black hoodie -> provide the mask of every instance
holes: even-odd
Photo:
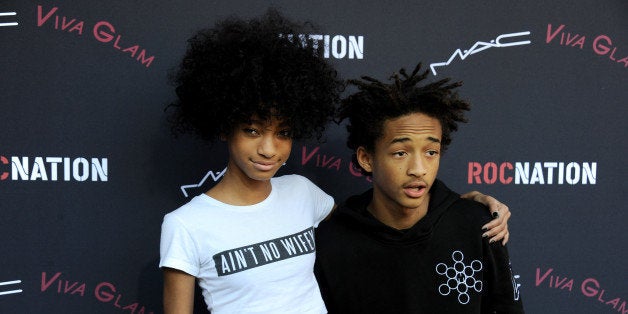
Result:
[[[430,201],[426,215],[408,230],[396,230],[375,219],[366,209],[372,198],[372,190],[349,198],[344,205],[337,209],[329,221],[320,224],[316,234],[317,254],[315,273],[329,313],[523,313],[518,284],[511,271],[507,249],[498,242],[489,244],[487,239],[482,237],[481,227],[491,219],[488,210],[479,203],[461,198],[437,179],[430,190]]]

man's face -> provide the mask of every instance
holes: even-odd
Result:
[[[229,169],[239,174],[245,180],[259,180],[263,181],[271,179],[279,169],[287,160],[290,154],[292,145],[291,131],[290,128],[274,117],[267,121],[263,121],[254,117],[251,124],[243,123],[235,127],[232,133],[227,140],[229,152]]]
[[[382,136],[376,140],[374,152],[368,152],[361,146],[356,153],[361,166],[366,170],[372,172],[372,176],[374,192],[372,206],[380,206],[379,210],[391,211],[401,213],[422,209],[426,210],[429,202],[429,191],[436,177],[440,159],[442,131],[440,122],[436,119],[421,113],[412,113],[397,118],[388,120],[384,123]]]

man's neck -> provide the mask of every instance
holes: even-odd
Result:
[[[415,225],[419,221],[427,214],[429,202],[429,194],[418,208],[408,208],[402,207],[397,204],[392,205],[388,204],[387,206],[380,202],[373,198],[367,207],[367,210],[378,220],[388,226],[395,229],[400,230],[408,229]]]

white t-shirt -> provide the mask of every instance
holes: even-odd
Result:
[[[214,314],[225,313],[327,313],[313,271],[315,256],[314,229],[330,212],[334,203],[332,198],[306,178],[298,175],[287,175],[271,179],[272,190],[269,196],[261,202],[250,206],[234,206],[220,202],[204,194],[198,195],[186,204],[165,216],[162,228],[160,251],[161,255],[160,266],[177,269],[197,277],[209,310]]]

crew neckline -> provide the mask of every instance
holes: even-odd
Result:
[[[276,196],[276,188],[271,179],[271,191],[267,197],[261,201],[257,203],[249,205],[234,205],[222,202],[204,193],[198,194],[197,198],[212,205],[221,207],[228,210],[242,212],[247,212],[256,211],[262,208],[266,207],[267,204],[271,203]]]

